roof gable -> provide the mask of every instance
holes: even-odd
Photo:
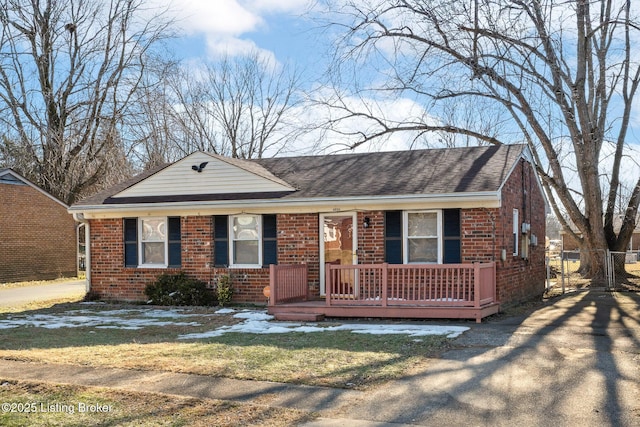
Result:
[[[28,181],[14,171],[10,169],[0,169],[0,183],[3,184],[24,185],[28,185]]]
[[[252,193],[294,191],[292,187],[257,164],[235,159],[227,159],[223,157],[202,152],[195,152],[136,183],[112,195],[111,199],[139,197],[186,196],[193,196],[207,194],[222,194],[231,192],[236,193]]]
[[[9,167],[5,169],[0,169],[0,184],[15,185],[23,185],[28,186],[36,190],[67,209],[69,206],[27,179]]]

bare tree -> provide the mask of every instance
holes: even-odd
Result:
[[[296,136],[298,128],[292,121],[293,117],[290,113],[300,102],[300,74],[286,66],[280,65],[261,57],[257,52],[237,57],[226,56],[188,74],[182,73],[180,79],[173,79],[177,102],[175,120],[181,127],[183,136],[183,149],[188,152],[198,149],[239,158],[249,159],[275,155],[286,149]]]
[[[631,183],[632,190],[619,228],[613,228],[622,172],[620,165],[627,148],[626,143],[634,101],[640,77],[640,60],[634,47],[640,36],[640,22],[636,19],[638,4],[627,1],[600,0],[552,1],[497,0],[427,1],[379,0],[372,2],[345,0],[335,2],[332,8],[340,17],[332,21],[344,29],[344,44],[336,63],[355,58],[362,63],[364,58],[372,58],[378,69],[385,71],[383,90],[412,95],[424,101],[433,116],[437,116],[439,103],[445,100],[458,100],[460,106],[492,105],[491,112],[510,115],[511,127],[518,131],[518,136],[509,135],[509,141],[523,140],[528,142],[538,166],[538,171],[555,213],[567,231],[577,238],[582,249],[590,254],[584,265],[591,276],[602,274],[603,249],[625,250],[633,230],[640,199],[640,181]],[[471,136],[480,141],[498,144],[506,141],[486,131],[454,124],[444,129],[439,124],[423,123],[413,126],[425,131],[440,131]],[[606,171],[607,181],[600,178],[602,148],[605,143],[613,144],[614,150],[612,166]],[[567,164],[575,165],[576,180],[572,180]],[[400,125],[386,131],[402,131],[404,126]]]
[[[358,70],[349,70],[354,65],[344,57],[335,57],[328,75],[331,81],[327,86],[310,94],[311,103],[318,114],[315,121],[314,131],[324,131],[324,138],[319,139],[317,150],[326,150],[334,152],[352,150],[362,146],[368,149],[382,148],[395,135],[401,132],[404,136],[406,145],[411,148],[430,146],[455,146],[477,144],[497,143],[500,132],[504,127],[505,117],[477,104],[474,109],[462,108],[457,99],[438,99],[438,105],[414,87],[406,87],[403,82],[398,85],[367,86],[359,81],[372,76],[362,69],[358,60],[355,65]],[[390,82],[398,78],[387,74],[389,70],[385,70],[385,81]],[[343,75],[347,68],[351,77],[346,80]],[[438,114],[432,112],[437,108]],[[484,100],[480,100],[484,104],[488,103]]]
[[[242,56],[224,56],[218,60],[206,63],[178,63],[165,60],[153,64],[150,80],[162,84],[145,86],[139,106],[135,138],[138,142],[136,152],[145,168],[160,163],[174,161],[197,150],[239,158],[260,158],[264,156],[272,156],[289,149],[300,129],[294,122],[293,110],[301,103],[300,88],[300,74],[284,66],[272,63],[255,52]]]
[[[1,161],[6,165],[15,167],[43,188],[67,203],[72,203],[88,192],[119,178],[128,171],[116,165],[127,165],[126,158],[131,148],[124,143],[129,139],[124,122],[134,94],[139,87],[147,58],[152,47],[168,34],[169,23],[158,16],[152,17],[143,8],[143,0],[0,0],[0,129],[6,138],[0,143]]]
[[[142,83],[136,93],[137,97],[132,107],[129,123],[130,134],[135,149],[131,151],[131,158],[140,169],[149,169],[164,163],[174,161],[184,156],[181,146],[184,140],[181,123],[176,124],[176,112],[174,107],[177,103],[173,87],[170,82],[172,76],[179,75],[177,70],[180,64],[168,58],[160,58],[147,63],[146,71],[142,79]]]

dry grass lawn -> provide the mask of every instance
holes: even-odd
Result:
[[[114,368],[176,372],[253,380],[262,380],[332,387],[364,389],[400,376],[429,362],[446,344],[446,337],[436,336],[415,338],[404,335],[367,335],[341,331],[314,333],[258,334],[228,333],[219,337],[197,340],[179,340],[178,335],[194,332],[204,332],[241,322],[229,314],[212,314],[216,309],[194,308],[180,312],[188,316],[177,321],[197,322],[199,326],[171,325],[146,327],[134,330],[113,328],[82,327],[50,329],[38,327],[22,326],[10,329],[0,329],[0,358],[15,360]],[[72,313],[77,312],[79,317],[86,316],[87,306],[64,304],[48,309],[38,310],[37,314]],[[110,306],[96,306],[95,313],[122,307]],[[16,319],[16,315],[6,314],[0,318],[7,317]]]
[[[226,426],[233,427],[241,425],[252,426],[291,426],[313,419],[315,415],[296,410],[244,404],[215,400],[207,400],[148,393],[140,393],[91,387],[85,387],[24,382],[5,381],[0,383],[0,402],[9,406],[0,412],[0,425],[7,427],[30,426],[34,427],[55,426],[104,426],[108,425],[149,427],[162,426]]]
[[[127,310],[120,316],[126,321],[135,322],[146,308],[138,306],[65,303],[46,308],[18,313],[0,313],[0,321],[9,321],[53,315],[61,318],[74,317],[81,326],[49,329],[41,326],[26,325],[5,329],[0,324],[0,359],[126,369],[177,372],[251,380],[260,380],[364,390],[423,369],[447,346],[448,340],[442,336],[412,337],[405,335],[364,335],[344,331],[274,334],[228,333],[218,337],[194,340],[177,339],[182,334],[208,331],[242,321],[229,314],[215,314],[215,308],[184,308],[177,319],[168,319],[184,324],[150,325],[140,329],[104,328],[81,322],[102,314],[108,317],[115,310]],[[102,389],[8,382],[0,379],[0,402],[36,401],[40,402],[103,401],[117,409],[107,414],[93,414],[89,417],[55,413],[22,414],[0,413],[0,425],[286,425],[294,425],[315,415],[293,411],[225,402],[188,399]],[[168,320],[167,316],[160,315],[164,309],[156,307],[148,313],[159,313],[157,320]],[[325,322],[320,324],[329,326],[336,323]]]

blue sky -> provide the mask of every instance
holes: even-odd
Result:
[[[313,53],[321,53],[312,48],[317,23],[311,22],[310,15],[305,13],[313,2],[308,0],[172,0],[169,13],[175,17],[179,28],[186,36],[178,41],[178,53],[201,58],[214,58],[222,53],[242,54],[254,49],[281,62],[293,61],[304,66],[309,63],[313,63]],[[163,0],[156,0],[158,4],[163,4]]]
[[[317,19],[320,13],[321,2],[314,0],[172,0],[169,13],[177,19],[178,28],[185,36],[175,42],[175,52],[187,60],[191,59],[214,60],[222,54],[243,54],[256,49],[263,55],[273,58],[279,63],[290,63],[305,73],[308,85],[316,85],[320,83],[319,75],[326,70],[326,60],[331,43],[330,36],[323,32]],[[422,106],[407,97],[375,101],[376,105],[394,118],[428,115]],[[398,134],[393,136],[383,145],[361,147],[360,151],[407,149],[411,147],[408,135]],[[631,165],[625,167],[635,177],[639,169],[632,154]],[[166,6],[168,0],[149,0],[144,4]],[[311,119],[314,114],[306,110],[301,112],[302,120]],[[354,98],[353,102],[363,102]],[[313,13],[308,12],[314,6]],[[634,135],[632,127],[630,135]]]
[[[214,61],[224,54],[238,56],[256,51],[267,58],[275,60],[277,64],[287,64],[303,75],[304,89],[321,85],[321,76],[326,71],[327,59],[331,54],[331,38],[321,26],[319,18],[323,13],[319,2],[315,0],[172,0],[168,13],[174,18],[183,36],[174,42],[172,54],[188,63],[192,61]],[[399,98],[386,100],[374,100],[375,104],[396,117],[411,117],[414,110],[418,116],[424,112],[424,108],[410,100]],[[357,151],[402,150],[411,148],[411,142],[407,135],[393,135],[383,144],[371,144],[360,147]],[[338,135],[323,134],[323,146],[332,152],[344,146],[345,137]],[[303,123],[317,122],[318,117],[327,112],[302,108],[296,118]],[[305,134],[306,141],[300,141],[299,146],[292,149],[294,154],[310,154],[304,151],[320,138],[313,134]],[[151,0],[144,5],[167,7],[167,0]],[[352,98],[353,103],[363,102]]]

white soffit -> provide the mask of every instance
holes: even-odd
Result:
[[[293,187],[288,186],[274,176],[272,180],[266,170],[260,175],[240,166],[243,162],[229,162],[220,157],[201,152],[195,152],[136,184],[114,195],[113,198],[127,197],[214,194],[247,193],[293,191]],[[199,172],[192,167],[197,167],[206,162],[208,163]]]

